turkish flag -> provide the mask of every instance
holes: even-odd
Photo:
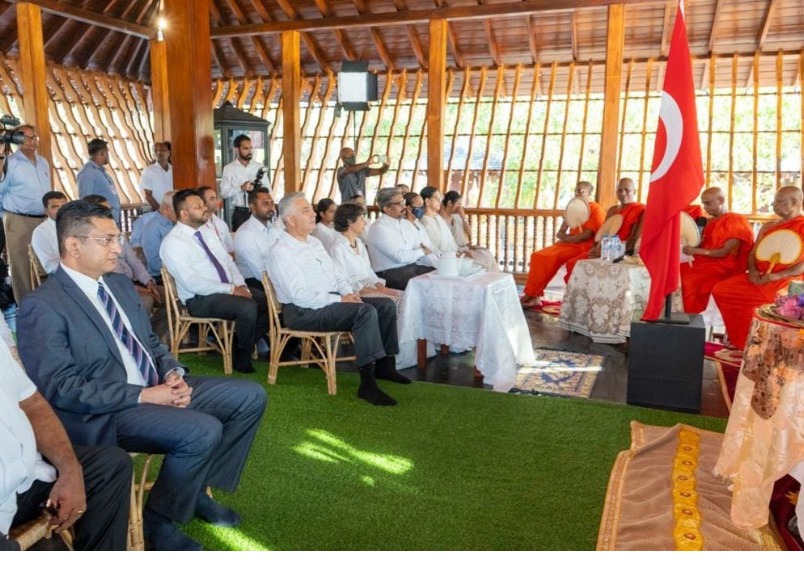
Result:
[[[680,278],[680,212],[698,196],[704,183],[692,69],[684,16],[683,0],[679,1],[666,69],[664,89],[662,93],[659,122],[655,142],[652,170],[641,238],[640,255],[651,276],[650,296],[642,320],[651,321],[660,317],[665,297],[678,289]]]

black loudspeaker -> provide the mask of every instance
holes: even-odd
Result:
[[[636,312],[632,320],[629,352],[627,404],[697,413],[700,413],[704,357],[705,327],[702,315],[690,315],[689,325],[641,321],[642,312]]]

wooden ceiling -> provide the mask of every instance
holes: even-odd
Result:
[[[213,40],[212,79],[269,76],[280,72],[281,57],[278,31],[291,28],[301,31],[303,73],[310,75],[338,71],[343,60],[367,60],[376,71],[426,68],[429,45],[428,17],[446,17],[449,22],[448,68],[504,67],[561,64],[602,64],[605,57],[607,5],[614,2],[603,0],[210,0],[210,17]],[[109,73],[150,82],[149,38],[155,36],[160,0],[31,0],[42,7],[46,57],[53,64]],[[804,47],[804,12],[801,0],[687,0],[687,23],[692,55],[702,61],[712,55],[744,55],[740,77],[751,76],[751,57],[758,52],[768,55],[761,71],[762,84],[794,84],[799,81],[801,52]],[[666,56],[675,15],[676,0],[621,0],[626,6],[625,59],[643,62],[649,59],[659,62]],[[0,0],[0,52],[8,56],[18,56],[15,1]],[[730,63],[723,72],[723,85],[731,83],[732,71]],[[776,70],[779,49],[783,52],[781,78]],[[706,73],[700,68],[699,86],[707,86]]]

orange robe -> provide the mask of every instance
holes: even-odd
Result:
[[[645,205],[641,203],[630,203],[617,210],[614,214],[622,214],[623,220],[621,227],[617,233],[617,235],[621,241],[626,242],[631,235],[633,230],[640,220],[645,210]],[[589,259],[589,252],[591,248],[568,261],[566,267],[567,272],[564,279],[567,284],[576,263],[580,260]]]
[[[701,313],[706,309],[712,289],[719,282],[732,276],[745,273],[747,266],[747,259],[754,242],[753,231],[745,218],[735,213],[726,213],[709,221],[704,230],[700,249],[720,249],[731,239],[739,239],[741,244],[728,256],[719,258],[696,255],[692,263],[682,263],[680,267],[684,308],[686,313]]]
[[[786,288],[791,280],[803,280],[802,276],[790,277],[760,285],[750,283],[747,273],[731,277],[716,284],[711,292],[715,299],[724,321],[730,342],[740,349],[744,349],[748,336],[752,319],[755,309],[765,304],[773,302],[778,292]],[[793,230],[804,240],[804,216],[800,216],[778,224],[767,230],[763,237],[782,229]],[[778,264],[774,266],[772,272],[778,272],[784,270],[793,265],[804,261],[804,250],[797,260],[789,264]],[[755,260],[757,272],[764,274],[770,266],[768,261]]]
[[[581,226],[571,230],[568,234],[573,235],[579,234],[586,230],[591,230],[593,235],[585,241],[573,243],[559,242],[553,245],[532,253],[530,260],[530,266],[524,293],[531,297],[538,297],[542,295],[546,287],[563,264],[574,257],[589,251],[594,244],[594,235],[602,224],[605,217],[605,211],[602,206],[595,202],[589,202],[590,214],[589,219]]]
[[[683,209],[682,210],[688,214],[694,221],[704,216],[704,212],[701,206],[699,205],[690,204]]]

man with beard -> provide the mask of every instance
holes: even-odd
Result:
[[[226,214],[230,221],[231,228],[233,232],[249,218],[248,194],[254,187],[254,182],[262,164],[253,160],[252,141],[248,136],[241,134],[234,138],[233,144],[235,153],[235,159],[224,167],[221,179],[221,197],[226,200]],[[267,184],[267,179],[262,183]]]

